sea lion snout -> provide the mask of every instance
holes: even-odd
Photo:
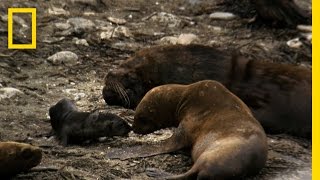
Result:
[[[103,97],[105,101],[108,105],[120,105],[127,108],[135,108],[143,96],[146,92],[144,88],[144,84],[143,83],[136,73],[127,71],[123,68],[119,68],[121,69],[110,71],[106,76],[104,82],[105,80],[105,85],[102,91]]]
[[[125,121],[120,118],[120,119],[113,122],[112,121],[112,126],[111,130],[114,132],[112,134],[115,136],[123,136],[128,135],[128,134],[132,129],[130,125]]]

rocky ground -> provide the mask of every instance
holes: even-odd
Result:
[[[103,78],[108,71],[115,68],[137,50],[154,45],[199,43],[216,47],[220,49],[237,49],[252,59],[299,64],[311,68],[311,35],[307,32],[295,29],[278,28],[257,22],[250,23],[256,12],[247,0],[219,0],[215,1],[203,0],[113,0],[7,0],[1,0],[0,9],[0,141],[10,140],[29,143],[43,148],[43,159],[40,166],[55,168],[41,171],[19,174],[13,179],[152,179],[145,175],[145,168],[158,168],[175,174],[185,172],[191,167],[192,163],[189,155],[183,151],[146,158],[129,159],[124,161],[106,159],[105,154],[109,149],[125,147],[162,140],[170,136],[171,130],[162,130],[146,136],[137,135],[131,132],[128,137],[103,138],[98,141],[76,146],[63,147],[55,138],[49,135],[51,128],[48,113],[49,107],[65,96],[74,100],[81,110],[90,111],[96,108],[103,108],[107,111],[117,114],[131,122],[134,111],[122,108],[106,106],[102,97]],[[284,135],[269,136],[269,155],[267,165],[258,176],[250,179],[311,179],[311,141]],[[37,50],[7,50],[7,7],[37,7]],[[31,43],[30,16],[25,14],[15,14],[14,19],[14,43]],[[216,12],[228,12],[233,14],[220,14]]]

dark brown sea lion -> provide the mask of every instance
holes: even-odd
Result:
[[[11,142],[0,142],[0,174],[2,178],[12,176],[21,172],[26,171],[36,166],[41,162],[42,156],[42,152],[40,148],[27,144],[23,143]]]
[[[308,9],[308,7],[302,5],[307,4],[311,5],[311,1],[309,0],[255,0],[251,0],[254,5],[260,17],[266,20],[273,22],[275,22],[280,25],[280,24],[290,26],[295,28],[298,24],[310,24],[311,22],[311,10]]]
[[[188,84],[202,80],[210,79],[219,81],[246,103],[251,109],[254,115],[260,122],[265,129],[267,133],[287,133],[302,137],[311,137],[311,83],[311,70],[300,66],[285,64],[274,63],[267,61],[249,60],[240,56],[236,56],[232,57],[229,52],[223,52],[211,47],[200,45],[175,45],[171,46],[154,47],[137,52],[132,58],[120,65],[119,69],[110,72],[106,75],[103,96],[107,104],[112,105],[119,105],[132,108],[135,108],[146,92],[156,86],[173,83]]]
[[[194,163],[193,167],[186,173],[180,175],[164,178],[171,179],[238,179],[242,177],[255,174],[263,168],[266,162],[267,156],[267,139],[264,131],[260,124],[253,116],[249,108],[238,98],[217,81],[205,80],[188,85],[181,85],[175,84],[165,85],[154,88],[147,93],[137,107],[134,118],[133,131],[140,134],[146,134],[167,127],[177,127],[175,133],[160,146],[156,146],[153,150],[149,148],[135,152],[135,155],[131,154],[130,147],[128,153],[123,149],[125,157],[145,156],[174,151],[184,148],[191,148],[192,156]],[[109,157],[112,157],[112,153],[108,152]]]
[[[108,113],[100,113],[96,111],[92,113],[86,112],[79,112],[76,106],[71,100],[67,99],[62,99],[55,105],[50,108],[49,112],[52,128],[57,134],[59,139],[60,139],[64,145],[75,143],[80,143],[86,140],[98,138],[100,137],[123,136],[127,135],[130,132],[131,128],[128,123],[118,116]]]

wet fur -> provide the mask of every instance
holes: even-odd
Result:
[[[41,149],[35,146],[23,143],[11,142],[0,142],[0,173],[1,177],[9,177],[30,169],[33,167],[37,166],[41,161],[42,157],[42,153]]]
[[[78,110],[72,101],[67,99],[62,99],[55,105],[50,108],[49,112],[52,128],[56,132],[58,137],[64,145],[71,144],[75,144],[80,143],[84,141],[101,137],[124,136],[128,134],[131,128],[125,121],[118,116],[108,113],[100,113],[96,111],[92,113],[86,112],[79,112]]]
[[[302,137],[311,138],[311,70],[306,68],[288,64],[273,63],[268,61],[249,60],[239,55],[231,56],[230,53],[223,52],[211,47],[200,45],[174,45],[172,46],[163,46],[146,49],[138,52],[132,57],[122,64],[118,69],[107,74],[105,80],[105,86],[103,90],[103,96],[107,104],[112,105],[120,105],[131,108],[135,108],[147,91],[159,85],[174,83],[187,84],[207,79],[217,80],[223,84],[246,103],[251,109],[256,117],[268,133],[286,133]],[[130,102],[130,107],[125,99],[110,87],[114,86],[109,82],[116,82],[121,85],[121,91],[125,93]]]
[[[145,134],[150,133],[156,130],[168,127],[177,127],[173,135],[166,143],[153,149],[148,148],[149,155],[154,155],[153,152],[164,153],[178,150],[182,148],[190,148],[192,153],[192,157],[194,164],[190,170],[183,174],[159,178],[164,179],[235,179],[256,174],[264,167],[267,157],[267,141],[265,133],[258,121],[252,115],[249,108],[238,98],[229,91],[221,84],[215,81],[207,80],[188,85],[179,85],[175,84],[159,86],[149,91],[144,97],[136,109],[133,126],[134,133]],[[145,152],[140,151],[136,154],[142,154],[145,158]]]

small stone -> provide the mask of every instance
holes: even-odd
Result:
[[[86,39],[83,39],[73,38],[73,42],[77,45],[89,46],[89,45]]]
[[[66,16],[71,14],[67,11],[61,8],[59,8],[52,6],[52,7],[48,9],[48,14],[53,15],[66,15]]]
[[[47,58],[47,59],[55,65],[58,65],[63,63],[64,64],[68,66],[74,65],[77,64],[78,56],[74,53],[70,51],[63,51],[59,52]]]
[[[74,32],[79,34],[80,33],[81,33],[92,30],[95,28],[95,25],[91,20],[83,18],[78,17],[76,18],[71,18],[67,20],[67,23],[71,24],[74,28]]]
[[[104,27],[103,29],[104,31],[100,33],[100,38],[103,39],[108,39],[116,37],[132,37],[132,34],[130,30],[126,27],[122,26],[117,27],[107,26],[109,27]]]
[[[178,38],[177,44],[187,45],[192,43],[198,40],[198,37],[196,35],[192,34],[181,34]]]
[[[301,33],[301,36],[305,38],[307,41],[311,42],[312,40],[312,33]]]
[[[196,35],[189,33],[191,34],[181,34],[178,38],[173,36],[169,36],[161,38],[159,42],[161,43],[159,44],[171,44],[175,45],[176,44],[180,44],[185,45],[190,44],[198,40],[198,37]]]
[[[159,42],[161,43],[159,44],[173,44],[173,45],[177,44],[178,40],[178,38],[173,36],[169,36],[161,38]]]
[[[213,19],[222,20],[231,20],[235,18],[236,16],[234,14],[227,12],[215,12],[209,15],[209,18]]]
[[[312,32],[312,26],[310,25],[299,25],[298,24],[297,29],[304,32]]]
[[[10,87],[3,87],[5,88],[0,88],[0,100],[13,97],[14,96],[18,94],[23,94],[23,92],[18,89]]]
[[[120,25],[122,25],[126,23],[126,20],[124,19],[117,18],[111,17],[109,17],[106,19],[113,23]]]
[[[287,45],[292,48],[300,48],[302,46],[302,42],[298,39],[300,38],[297,38],[287,41]]]
[[[170,28],[178,27],[181,24],[182,20],[177,16],[169,13],[163,12],[159,12],[161,13],[157,13],[150,18],[150,20],[151,20],[158,23],[158,24],[162,24],[166,25]]]
[[[96,14],[93,12],[84,12],[83,15],[86,16],[94,16]]]
[[[56,23],[54,24],[57,29],[60,30],[66,30],[72,27],[71,26],[69,23]]]

